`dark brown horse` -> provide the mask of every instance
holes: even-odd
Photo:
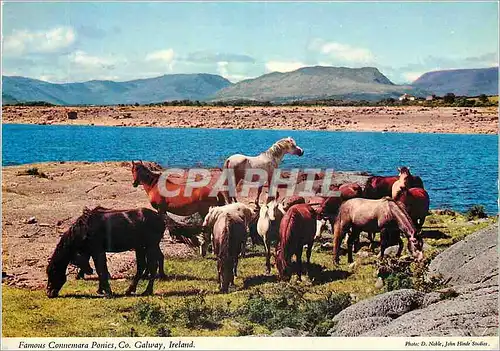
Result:
[[[373,176],[367,179],[365,186],[363,197],[370,199],[379,199],[387,196],[392,197],[392,189],[394,184],[399,178],[399,176],[392,176],[388,177],[378,176]],[[414,187],[419,188],[424,188],[422,179],[418,176],[411,175],[410,171],[408,167],[402,167],[398,169],[399,173],[409,173],[407,187],[410,188]]]
[[[395,200],[399,202],[403,205],[410,216],[418,232],[420,232],[425,221],[425,219],[428,214],[430,202],[428,193],[424,189],[420,188],[412,188],[408,189],[405,189],[398,194]]]
[[[171,213],[182,216],[188,216],[198,212],[203,217],[205,217],[211,206],[220,206],[225,204],[224,196],[220,192],[211,197],[212,187],[208,186],[193,188],[191,195],[185,195],[185,190],[188,184],[177,184],[167,179],[165,183],[165,189],[171,192],[178,191],[178,196],[166,197],[161,194],[158,183],[160,175],[151,171],[142,163],[132,162],[133,186],[136,187],[141,184],[146,192],[153,207],[161,213],[171,212]],[[200,248],[201,255],[205,256],[209,242],[202,241]]]
[[[247,229],[246,218],[235,215],[227,211],[221,211],[216,208],[212,208],[204,219],[204,226],[212,232],[212,244],[214,253],[217,258],[217,276],[220,292],[227,293],[229,288],[229,284],[234,284],[234,278],[237,274],[238,261],[242,248],[247,237]],[[226,205],[231,206],[236,204]]]
[[[422,250],[423,242],[416,232],[416,230],[406,210],[398,205],[395,201],[388,197],[377,200],[373,200],[361,198],[356,198],[345,201],[340,207],[334,225],[333,251],[334,257],[334,263],[339,263],[339,251],[341,242],[344,234],[351,230],[347,243],[348,249],[348,263],[353,262],[352,252],[354,244],[358,242],[359,235],[361,231],[372,232],[378,232],[384,230],[391,230],[391,234],[396,227],[408,237],[408,248],[410,252],[417,260],[421,260],[423,256]],[[385,250],[385,246],[388,240],[381,240],[382,244],[381,251]]]
[[[297,267],[296,272],[298,276],[298,280],[301,280],[302,270],[302,253],[304,245],[307,245],[306,257],[308,267],[310,263],[311,252],[316,231],[316,212],[309,204],[295,204],[285,214],[280,224],[279,233],[279,240],[276,252],[276,266],[280,279],[286,281],[290,280],[292,273],[291,261],[294,254],[296,258]]]
[[[129,210],[112,210],[101,207],[97,207],[92,210],[85,208],[82,214],[62,236],[51,257],[47,269],[48,282],[47,287],[47,297],[56,297],[66,281],[66,270],[69,263],[79,254],[85,257],[92,256],[99,279],[98,294],[103,293],[109,296],[112,292],[108,281],[109,277],[106,260],[106,252],[121,252],[131,250],[136,250],[137,271],[132,282],[126,293],[128,296],[136,291],[137,284],[146,269],[149,276],[149,282],[143,295],[150,295],[153,291],[153,286],[160,258],[163,257],[159,245],[164,233],[165,227],[162,216],[153,210],[144,208]]]

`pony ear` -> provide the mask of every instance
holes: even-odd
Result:
[[[398,167],[397,170],[399,172],[401,172],[401,167]]]

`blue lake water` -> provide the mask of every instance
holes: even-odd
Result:
[[[474,135],[350,132],[292,131],[266,130],[240,130],[120,127],[19,125],[5,124],[2,131],[2,161],[4,166],[50,161],[97,161],[146,160],[155,161],[165,166],[175,166],[186,167],[198,165],[206,167],[221,167],[225,158],[236,152],[254,156],[265,150],[277,140],[291,135],[306,152],[303,157],[285,156],[283,167],[300,167],[331,168],[341,171],[364,171],[379,175],[394,175],[398,166],[403,165],[410,166],[412,173],[421,176],[430,195],[432,208],[451,208],[462,211],[474,204],[483,204],[490,213],[498,213],[498,135]]]

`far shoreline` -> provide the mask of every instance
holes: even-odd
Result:
[[[90,127],[113,128],[147,129],[167,129],[190,130],[211,130],[215,131],[219,130],[226,131],[272,131],[295,132],[309,132],[332,133],[342,132],[349,133],[358,133],[397,134],[401,134],[438,135],[453,135],[476,136],[493,136],[493,133],[480,133],[450,132],[439,132],[397,131],[362,130],[343,129],[339,130],[306,129],[271,129],[255,128],[251,129],[237,128],[198,127],[186,127],[182,126],[178,127],[172,126],[141,126],[94,124],[63,124],[65,123],[55,124],[25,123],[9,122],[2,121],[1,125],[28,126],[39,126],[43,127],[47,126],[60,127]],[[50,162],[59,162],[57,161],[47,161]],[[70,163],[74,161],[66,161]]]
[[[453,134],[475,135],[482,134],[498,134],[498,107],[476,107],[472,108],[452,107],[401,106],[353,107],[289,107],[217,107],[169,106],[159,107],[137,106],[87,107],[53,107],[3,106],[2,111],[2,124],[111,126],[116,127],[145,127],[189,129],[248,130],[317,131],[333,132],[337,131],[354,132]],[[68,112],[76,112],[77,116],[74,120],[68,118]]]

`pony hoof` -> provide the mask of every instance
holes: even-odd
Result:
[[[144,291],[141,295],[142,296],[149,296],[153,295],[152,291],[146,291],[148,290]]]

